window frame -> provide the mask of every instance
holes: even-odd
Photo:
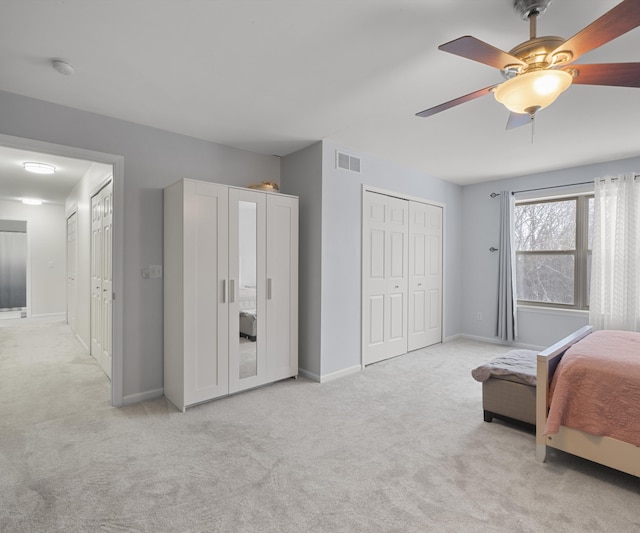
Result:
[[[576,201],[575,218],[575,249],[557,250],[517,250],[514,245],[516,264],[518,255],[530,255],[534,256],[547,255],[574,256],[573,304],[569,304],[517,299],[517,306],[527,306],[558,309],[585,311],[589,310],[590,281],[588,277],[588,266],[592,251],[588,246],[589,216],[589,200],[595,197],[592,191],[583,193],[539,198],[528,198],[515,201],[515,206],[539,204],[563,201]],[[519,282],[516,275],[516,284]]]

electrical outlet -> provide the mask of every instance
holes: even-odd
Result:
[[[150,265],[147,267],[142,269],[141,272],[143,278],[162,278],[162,265]]]
[[[482,319],[482,314],[481,312],[477,312],[476,316],[476,320],[481,321]]]

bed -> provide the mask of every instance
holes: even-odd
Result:
[[[585,326],[537,355],[536,430],[536,457],[545,462],[548,448],[558,449],[633,475],[640,477],[640,333],[604,331],[594,332],[592,326]],[[607,385],[604,401],[598,404],[593,390],[613,371],[619,373],[615,385]],[[612,342],[619,343],[621,338],[624,342],[615,350],[611,350]],[[573,383],[574,389],[566,389]]]

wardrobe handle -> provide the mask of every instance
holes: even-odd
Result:
[[[224,280],[222,280],[222,303],[226,303],[226,279]]]
[[[272,280],[273,279],[269,278],[267,280],[267,299],[271,300],[270,299],[272,298]]]
[[[235,281],[231,279],[230,281],[229,279],[229,302],[232,303],[235,301]]]

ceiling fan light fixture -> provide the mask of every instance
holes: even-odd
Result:
[[[545,108],[555,101],[559,95],[569,88],[573,79],[572,75],[562,70],[538,70],[521,74],[502,83],[494,90],[495,99],[513,112],[521,114],[530,113],[531,109],[537,110]]]

